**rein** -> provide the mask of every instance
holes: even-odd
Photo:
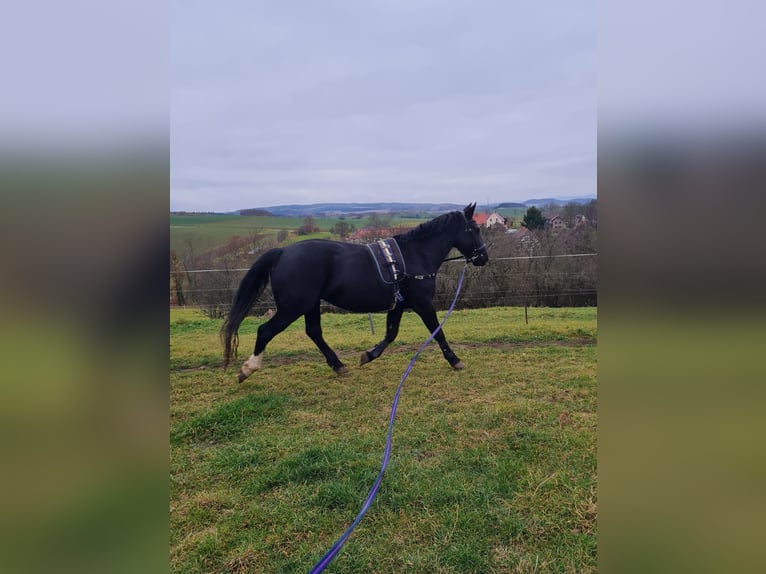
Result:
[[[451,314],[453,310],[462,287],[463,280],[468,265],[468,261],[463,269],[458,282],[454,298],[444,318],[437,327],[429,336],[417,351],[411,360],[402,377],[395,393],[390,414],[386,443],[381,467],[378,475],[358,514],[352,523],[334,544],[316,564],[308,574],[317,574],[323,571],[332,561],[341,549],[355,528],[360,522],[372,503],[378,491],[391,454],[393,428],[400,395],[404,383],[415,363],[419,355],[433,339],[440,330]]]

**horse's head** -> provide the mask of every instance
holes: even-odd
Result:
[[[489,259],[486,247],[481,237],[479,227],[473,219],[476,204],[474,203],[464,207],[463,213],[465,220],[465,227],[457,235],[454,245],[467,260],[477,266],[482,266],[486,264]]]

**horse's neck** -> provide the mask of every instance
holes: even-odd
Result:
[[[454,237],[452,232],[447,232],[434,235],[425,239],[412,241],[401,247],[402,252],[407,266],[408,273],[423,273],[428,274],[436,272],[452,248],[454,241]]]

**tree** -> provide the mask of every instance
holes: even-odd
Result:
[[[297,233],[299,235],[306,235],[320,231],[316,224],[314,217],[310,215],[305,216],[303,224],[298,228]]]
[[[589,202],[583,206],[584,214],[587,220],[592,227],[597,227],[597,220],[598,222],[597,213],[597,201],[598,200],[594,199]]]
[[[368,228],[376,230],[388,229],[392,223],[392,216],[389,214],[384,214],[382,215],[376,212],[371,214],[368,219]]]
[[[572,202],[568,202],[561,210],[560,215],[568,228],[573,228],[577,223],[577,216],[583,213],[583,209],[580,204]]]
[[[249,251],[262,252],[275,245],[270,235],[263,235],[258,244],[253,247],[252,238],[231,237],[226,244],[210,249],[200,250],[199,236],[190,236],[185,239],[183,248],[176,256],[183,272],[184,304],[198,306],[201,311],[211,318],[220,318],[226,316],[230,307],[232,298],[243,275],[242,269],[251,265],[254,255],[250,255]],[[268,300],[271,289],[267,289],[254,307],[273,306],[273,302]],[[178,300],[178,289],[171,278],[171,287],[175,292]],[[171,269],[179,263],[174,263],[171,256]],[[182,275],[174,273],[173,277]]]
[[[266,237],[262,230],[258,228],[254,228],[249,231],[248,235],[247,240],[249,244],[250,250],[253,254],[258,253],[266,239]]]
[[[352,224],[350,224],[345,221],[339,221],[337,224],[330,228],[330,232],[337,235],[341,238],[344,239],[353,232],[357,228]]]
[[[530,230],[539,229],[543,228],[547,220],[539,209],[534,206],[530,206],[523,218],[522,225],[523,226]]]
[[[174,296],[176,305],[183,306],[187,303],[185,297],[183,290],[183,279],[184,279],[182,262],[174,250],[171,250],[170,255],[171,285],[171,291]]]

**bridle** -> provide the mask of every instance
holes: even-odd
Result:
[[[481,251],[484,250],[486,251],[492,244],[486,245],[480,235],[479,236],[481,242],[480,245],[474,247],[473,251],[468,256],[462,255],[444,259],[443,262],[446,262],[460,259],[465,257],[466,263],[471,263],[475,260],[482,255]],[[473,231],[470,227],[468,218],[466,220],[466,226],[464,231],[468,233],[473,233]]]
[[[481,251],[484,250],[485,251],[493,244],[486,245],[482,240],[479,246],[475,247],[474,249],[468,257],[466,257],[466,262],[471,263],[480,256],[482,255]]]
[[[486,251],[494,243],[485,244],[479,233],[480,244],[474,247],[473,251],[468,255],[463,255],[463,254],[453,257],[443,259],[442,262],[446,262],[458,260],[465,257],[466,264],[471,263],[482,255],[482,250]],[[433,272],[434,273],[415,275],[404,275],[404,278],[411,279],[422,280],[434,278],[437,273]],[[470,229],[470,222],[473,220],[468,220],[463,213],[466,225],[463,231],[472,234],[474,230]]]

